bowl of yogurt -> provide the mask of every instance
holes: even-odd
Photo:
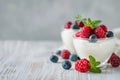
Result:
[[[95,57],[96,59],[97,60],[101,62],[101,64],[106,62],[107,60],[110,56],[115,50],[116,48],[116,44],[114,34],[112,31],[109,31],[106,25],[100,24],[98,26],[98,24],[94,26],[94,25],[89,25],[90,23],[90,22],[89,23],[89,24],[88,24],[85,26],[79,31],[74,34],[73,39],[74,37],[73,42],[76,53],[79,55],[80,58],[87,58],[88,60],[89,55],[91,55]],[[92,21],[90,20],[88,20],[91,21],[91,24],[93,24],[96,22],[94,20],[94,23],[92,23]]]
[[[76,53],[73,43],[73,36],[76,32],[80,30],[81,27],[78,25],[69,21],[69,22],[66,23],[63,30],[61,31],[61,35],[62,41],[66,49],[67,49],[72,53]]]

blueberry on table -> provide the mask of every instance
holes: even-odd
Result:
[[[92,34],[89,38],[89,42],[95,43],[97,40],[97,36],[94,34]]]
[[[54,63],[57,63],[58,61],[58,57],[56,55],[52,55],[50,58],[50,61]]]
[[[56,55],[60,55],[61,54],[61,50],[57,50],[56,53]]]
[[[75,54],[71,54],[70,56],[70,60],[73,61],[77,61],[78,60],[78,56]]]
[[[72,65],[70,61],[64,61],[63,63],[62,61],[62,66],[65,70],[69,70],[70,69]]]
[[[112,31],[108,31],[106,34],[107,37],[109,38],[114,36],[114,33]]]
[[[78,25],[74,24],[73,26],[72,24],[72,29],[80,29],[80,27]]]

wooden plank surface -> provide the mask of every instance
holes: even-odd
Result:
[[[55,64],[54,64],[49,61],[49,57],[52,53],[52,51],[54,51],[59,48],[62,44],[61,42],[49,41],[39,41],[34,42],[22,41],[0,41],[0,80],[120,80],[120,67],[118,68],[110,68],[110,67],[105,70],[104,69],[102,74],[100,74],[84,73],[80,73],[76,72],[73,68],[70,70],[66,71],[62,69],[61,64],[62,60],[59,60],[59,63]],[[74,67],[73,65],[72,67]]]

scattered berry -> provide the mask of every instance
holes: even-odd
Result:
[[[81,38],[89,38],[89,37],[91,33],[91,28],[88,26],[84,26],[81,30],[79,34]]]
[[[106,26],[102,24],[98,26],[101,27],[106,33],[108,31]]]
[[[90,69],[90,65],[88,60],[84,58],[85,59],[78,60],[75,64],[75,69],[80,72],[88,72]]]
[[[72,27],[72,29],[79,29],[81,28],[77,25],[75,23]]]
[[[98,38],[105,38],[106,37],[106,33],[101,27],[97,27],[99,28],[96,28],[94,33],[95,33]]]
[[[70,61],[64,61],[63,63],[62,61],[62,66],[65,70],[69,70],[70,69],[72,65]]]
[[[71,54],[70,56],[70,60],[73,61],[77,61],[78,60],[78,56],[75,54]]]
[[[107,37],[110,38],[108,37],[113,37],[114,35],[115,34],[111,31],[108,31],[106,34]]]
[[[79,25],[80,27],[84,27],[84,23],[81,21]]]
[[[109,57],[108,63],[109,63],[114,67],[118,67],[120,64],[120,57],[118,56],[114,53],[113,52],[110,58]]]
[[[61,53],[61,57],[64,59],[69,59],[70,53],[68,50],[63,50]]]
[[[50,61],[54,62],[52,63],[57,63],[58,61],[58,57],[54,55],[53,54],[50,58]]]
[[[72,23],[73,22],[69,21],[65,24],[64,28],[66,29],[70,29],[72,24]]]
[[[94,34],[92,34],[89,38],[89,42],[95,43],[97,40],[97,36]]]
[[[56,53],[58,55],[62,54],[61,53],[61,50],[57,50]]]

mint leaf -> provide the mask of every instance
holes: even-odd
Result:
[[[87,21],[86,23],[87,19],[85,18],[84,17],[81,21],[85,24],[87,25]]]
[[[75,17],[78,23],[81,21],[82,17],[81,15],[79,15],[75,16]]]
[[[95,64],[95,66],[97,66],[101,64],[101,62],[97,61]]]
[[[90,62],[96,62],[95,58],[93,56],[89,55]]]
[[[98,25],[103,21],[99,20],[93,20],[92,23],[94,27],[100,26]]]
[[[95,68],[91,68],[89,71],[93,73],[101,73],[102,72],[100,68],[94,67]]]

